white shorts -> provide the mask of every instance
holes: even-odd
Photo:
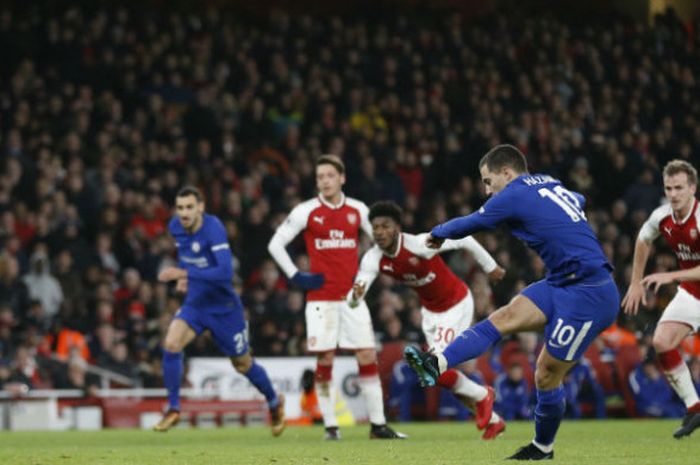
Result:
[[[333,350],[339,347],[345,349],[375,348],[374,333],[369,310],[364,300],[356,308],[350,308],[346,301],[341,301],[315,301],[307,302],[305,310],[307,337],[307,347],[310,352],[320,352]]]
[[[428,346],[434,349],[438,352],[442,352],[456,337],[472,325],[474,310],[474,301],[470,291],[465,298],[449,309],[443,312],[438,313],[422,308],[422,327]]]
[[[690,325],[693,331],[697,333],[700,326],[700,300],[679,286],[677,292],[664,311],[658,323],[666,321],[681,322]]]

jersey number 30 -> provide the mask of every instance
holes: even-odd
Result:
[[[582,209],[579,201],[576,196],[562,186],[558,185],[554,187],[553,191],[547,188],[542,188],[538,190],[541,197],[550,199],[560,207],[570,217],[573,222],[578,222],[583,219],[586,220],[586,216]]]

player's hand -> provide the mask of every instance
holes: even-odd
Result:
[[[431,234],[429,234],[426,240],[426,246],[429,248],[434,249],[438,249],[441,247],[445,240],[444,238],[439,238],[435,237]]]
[[[505,276],[506,272],[502,267],[498,266],[495,269],[488,273],[489,279],[493,282],[497,282],[501,280]]]
[[[631,283],[625,296],[622,301],[622,306],[624,313],[631,315],[636,315],[639,309],[640,301],[642,305],[647,305],[645,288],[641,281],[636,281],[638,282]]]
[[[171,266],[164,268],[159,274],[157,279],[161,282],[167,282],[177,280],[184,278],[187,278],[187,270],[180,268]]]
[[[673,274],[666,272],[652,274],[642,279],[641,283],[644,287],[644,288],[652,290],[655,293],[657,293],[660,287],[660,286],[674,282]]]
[[[293,275],[291,279],[292,283],[301,288],[305,290],[314,290],[318,289],[324,285],[325,279],[323,274],[319,273],[313,273],[307,272],[299,271]]]
[[[180,293],[185,294],[187,293],[188,287],[188,282],[187,278],[181,278],[177,280],[175,290]]]
[[[352,300],[356,302],[362,299],[364,295],[366,286],[366,282],[361,281],[359,282],[358,282],[353,285]]]

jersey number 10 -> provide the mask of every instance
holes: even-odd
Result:
[[[548,198],[557,204],[570,217],[573,222],[579,222],[581,219],[586,220],[586,216],[582,209],[579,201],[574,194],[560,185],[555,186],[553,191],[547,188],[542,188],[538,190],[541,197]]]

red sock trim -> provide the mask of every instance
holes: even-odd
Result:
[[[327,382],[331,381],[332,377],[332,365],[323,365],[317,364],[315,376],[315,380],[318,382]]]
[[[440,375],[437,381],[440,386],[449,389],[453,388],[457,382],[458,376],[457,372],[453,369],[449,369]]]
[[[363,365],[359,365],[359,377],[372,377],[378,375],[378,364],[375,362]]]
[[[679,350],[675,349],[662,353],[658,353],[658,359],[659,363],[664,371],[671,371],[681,365],[683,361]]]
[[[687,411],[690,413],[700,413],[700,402],[698,402],[693,405],[687,408]]]

